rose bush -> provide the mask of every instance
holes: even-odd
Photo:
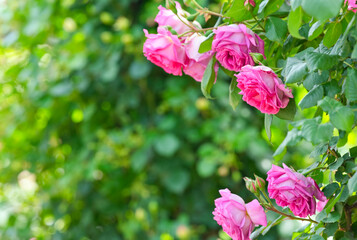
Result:
[[[347,0],[305,1],[244,1],[236,0],[223,4],[220,13],[214,12],[192,0],[185,3],[196,11],[181,22],[191,29],[178,35],[185,52],[185,64],[181,65],[184,72],[200,82],[203,95],[207,98],[212,98],[210,93],[217,78],[217,71],[220,67],[231,80],[229,88],[229,103],[235,110],[241,98],[248,104],[266,115],[264,123],[267,140],[272,143],[271,127],[274,117],[291,121],[286,138],[275,142],[277,147],[273,156],[281,160],[287,146],[295,146],[303,139],[315,147],[310,156],[314,160],[311,165],[297,172],[283,164],[283,168],[273,165],[267,173],[267,195],[263,179],[255,175],[255,180],[244,177],[247,189],[256,196],[259,201],[253,201],[247,204],[239,196],[232,194],[228,189],[220,191],[222,197],[215,200],[214,218],[227,234],[234,239],[250,239],[254,224],[264,225],[252,235],[254,237],[265,232],[282,219],[293,219],[310,222],[305,231],[295,234],[299,240],[310,239],[310,234],[316,239],[332,237],[340,240],[344,237],[357,236],[357,231],[353,231],[357,222],[353,212],[357,205],[355,194],[357,187],[356,161],[357,147],[348,145],[348,152],[342,155],[338,149],[346,146],[350,138],[356,139],[357,111],[357,57],[356,2]],[[256,216],[263,216],[263,207],[267,210],[280,214],[282,218],[277,218],[266,226],[266,221],[258,222]],[[191,22],[202,15],[206,22],[212,17],[216,17],[216,24],[212,27],[203,28],[194,26]],[[327,229],[333,224],[339,230],[335,233]],[[291,88],[297,88],[299,94],[294,97]],[[181,7],[177,8],[177,17],[182,12]],[[273,204],[271,199],[275,200],[280,209]],[[317,213],[316,220],[309,217]],[[252,206],[256,209],[255,214],[250,210]]]
[[[213,213],[214,217],[218,224],[222,226],[223,230],[234,240],[239,240],[250,239],[250,235],[252,231],[256,225],[261,225],[266,226],[267,222],[266,215],[263,208],[262,208],[257,200],[254,200],[246,204],[242,198],[237,195],[231,193],[228,189],[224,189],[219,191],[221,197],[215,200],[215,205],[216,207]]]

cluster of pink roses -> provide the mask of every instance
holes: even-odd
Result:
[[[284,84],[270,68],[261,66],[253,66],[254,62],[250,53],[261,53],[264,57],[264,41],[244,24],[233,24],[226,26],[221,26],[213,30],[214,36],[211,50],[204,53],[199,53],[199,47],[207,38],[199,33],[202,28],[198,22],[191,22],[186,19],[190,15],[181,8],[180,4],[176,2],[177,14],[161,6],[159,8],[159,12],[155,19],[158,24],[158,34],[149,34],[147,30],[144,30],[147,40],[145,41],[143,51],[148,60],[162,68],[168,73],[181,76],[183,72],[192,77],[197,81],[202,81],[205,70],[212,57],[216,57],[221,66],[231,71],[240,73],[235,75],[238,83],[237,87],[241,89],[240,93],[248,104],[255,107],[264,113],[271,114],[277,114],[281,108],[285,108],[292,97],[291,90],[286,89]],[[215,73],[217,78],[218,67],[218,63],[215,66]],[[174,30],[177,34],[173,34],[169,29]]]
[[[288,206],[295,216],[306,217],[315,214],[316,210],[316,198],[321,203],[326,204],[327,200],[316,183],[312,178],[303,176],[303,175],[294,171],[283,163],[283,168],[273,165],[267,174],[268,188],[269,197],[276,200],[277,205],[284,207]],[[214,218],[227,234],[234,240],[248,240],[252,231],[256,225],[266,226],[267,222],[266,215],[262,207],[256,199],[247,204],[238,196],[226,189],[220,191],[221,197],[215,200],[215,204],[216,208],[213,212]]]
[[[357,12],[357,5],[356,0],[345,0],[345,4],[348,3],[348,10],[352,10],[353,12]]]
[[[185,74],[189,75],[197,81],[201,81],[205,70],[210,60],[213,56],[213,50],[202,54],[198,52],[200,45],[206,38],[206,37],[197,33],[193,33],[190,35],[183,34],[193,29],[191,28],[202,29],[199,23],[195,21],[191,22],[186,19],[190,14],[182,9],[180,4],[176,2],[177,15],[172,11],[161,6],[159,6],[159,12],[155,19],[158,24],[158,34],[148,34],[148,31],[144,29],[147,39],[144,45],[143,51],[148,60],[162,68],[168,73],[181,76],[183,70]],[[170,28],[175,31],[178,35],[174,35],[167,29]],[[215,70],[218,71],[218,65]]]

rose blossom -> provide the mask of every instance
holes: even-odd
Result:
[[[248,104],[257,108],[263,113],[272,114],[278,113],[281,108],[285,108],[288,104],[290,98],[294,98],[290,90],[285,88],[285,86],[282,82],[277,76],[270,68],[263,66],[253,66],[247,65],[242,68],[240,73],[235,75],[237,78],[237,87],[241,89],[241,91],[239,94],[243,95],[243,100],[247,102]]]
[[[154,20],[158,23],[159,27],[167,26],[171,26],[178,34],[182,34],[185,32],[192,30],[188,25],[192,25],[192,23],[187,20],[186,17],[190,15],[190,14],[182,9],[180,4],[176,0],[175,2],[177,11],[177,15],[173,12],[171,10],[167,9],[160,5],[158,8],[159,12]],[[198,28],[201,28],[200,24],[197,21],[193,22],[194,26]]]
[[[144,44],[143,51],[148,60],[160,67],[161,67],[168,73],[175,75],[182,75],[182,69],[185,65],[186,55],[185,50],[180,41],[176,35],[171,34],[171,32],[159,26],[158,30],[158,34],[149,34],[145,28],[144,32],[147,38]]]
[[[347,1],[348,3],[348,10],[353,10],[351,11],[356,12],[357,10],[357,5],[356,0],[345,0],[345,5]]]
[[[329,200],[327,199],[324,201],[318,201],[316,207],[317,212],[321,212],[325,207]]]
[[[231,25],[219,27],[213,31],[215,34],[214,39],[212,43],[212,51],[217,52],[216,56],[217,60],[227,69],[233,71],[240,71],[241,68],[246,65],[254,65],[254,62],[252,58],[249,53],[253,52],[260,53],[264,55],[264,43],[262,39],[243,24],[236,25],[235,23]]]
[[[288,167],[283,163],[283,168],[273,165],[271,169],[268,172],[268,178],[267,176],[269,197],[276,200],[277,205],[283,207],[288,206],[293,213],[297,216],[304,217],[315,214],[316,210],[316,202],[315,198],[321,201],[326,201],[326,198],[319,188],[315,181],[311,178],[303,175],[294,171]]]
[[[250,235],[256,224],[266,226],[267,222],[266,215],[263,208],[262,208],[257,200],[254,200],[246,204],[242,198],[236,195],[231,193],[229,189],[219,190],[221,197],[215,200],[215,205],[216,207],[213,213],[214,217],[218,224],[222,226],[224,232],[225,232],[234,240],[245,240],[250,239]]]
[[[206,37],[203,36],[196,33],[186,38],[185,42],[186,44],[185,46],[187,59],[186,60],[186,65],[183,70],[185,74],[189,75],[197,81],[202,81],[202,78],[204,74],[206,68],[209,62],[213,56],[213,52],[211,51],[203,53],[202,54],[198,52],[200,46],[202,42],[206,40]],[[216,63],[215,67],[216,79],[219,66]]]

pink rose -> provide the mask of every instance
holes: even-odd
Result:
[[[223,196],[215,200],[215,205],[216,207],[213,213],[214,217],[218,224],[222,226],[224,232],[225,232],[234,240],[243,240],[250,239],[250,235],[256,224],[266,226],[267,222],[266,215],[263,209],[257,200],[254,200],[247,204],[246,205],[243,199],[236,195],[231,193],[228,189],[218,191]]]
[[[348,3],[348,10],[353,10],[351,11],[356,12],[357,10],[357,5],[356,0],[345,0],[345,5],[347,1]]]
[[[189,26],[193,24],[194,24],[195,27],[201,28],[200,24],[197,22],[192,23],[187,20],[186,17],[190,15],[190,14],[182,9],[180,3],[179,3],[175,1],[177,11],[177,15],[173,12],[170,10],[165,8],[160,5],[158,8],[159,12],[154,20],[158,23],[159,27],[168,26],[170,26],[179,34],[192,30]]]
[[[148,60],[162,68],[168,73],[175,75],[182,75],[182,69],[185,65],[186,55],[185,50],[180,41],[176,35],[171,34],[171,32],[159,26],[158,30],[158,34],[149,34],[145,28],[144,32],[147,38],[144,44],[143,51]]]
[[[239,72],[241,68],[246,65],[254,65],[254,62],[252,58],[249,53],[253,52],[260,53],[264,55],[264,43],[262,39],[243,24],[236,25],[235,23],[231,25],[219,27],[213,31],[215,34],[214,39],[212,43],[212,50],[217,53],[216,56],[217,60],[221,63],[222,66],[229,70]]]
[[[268,178],[267,176],[269,197],[276,200],[277,205],[283,207],[288,206],[293,213],[297,216],[304,217],[315,214],[316,210],[316,202],[315,198],[321,201],[326,201],[326,198],[319,188],[315,181],[312,178],[308,177],[307,178],[303,175],[294,171],[288,167],[283,163],[283,168],[273,165],[271,169],[268,172]]]
[[[285,108],[288,104],[290,98],[294,98],[290,90],[285,88],[285,86],[282,82],[277,76],[270,68],[263,66],[253,66],[247,65],[242,68],[240,73],[235,75],[238,83],[237,87],[241,89],[241,91],[239,94],[243,95],[243,100],[247,102],[250,105],[259,109],[262,113],[273,114],[278,113],[281,108]]]
[[[189,75],[197,81],[201,82],[203,76],[206,68],[209,62],[213,56],[213,52],[212,51],[206,52],[202,54],[198,52],[200,46],[203,41],[207,38],[203,36],[196,33],[186,38],[185,43],[186,43],[185,47],[187,56],[186,65],[183,70],[185,74]],[[216,77],[217,79],[217,73],[219,67],[217,63],[215,66]]]
[[[330,200],[326,199],[325,201],[318,201],[317,204],[316,208],[317,212],[321,212],[324,208],[328,202]]]

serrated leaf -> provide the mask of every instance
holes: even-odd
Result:
[[[347,185],[349,190],[350,195],[351,195],[355,192],[357,191],[357,173],[355,173],[349,180]]]
[[[303,39],[304,38],[300,35],[299,30],[301,26],[302,22],[302,18],[303,14],[301,6],[300,6],[295,9],[295,10],[290,12],[288,18],[288,27],[290,34],[294,37],[299,39]]]
[[[247,20],[252,19],[254,14],[255,15],[258,11],[258,9],[257,4],[259,7],[259,2],[256,2],[256,6],[252,12],[249,11],[247,6],[244,6],[244,2],[246,1],[240,0],[234,0],[231,7],[226,13],[225,16],[233,18],[235,21],[240,22]]]
[[[346,81],[344,88],[344,92],[347,99],[352,102],[357,101],[357,71],[354,69],[349,69],[348,71],[348,75],[345,81]]]
[[[302,81],[305,76],[307,73],[307,67],[306,63],[298,59],[294,58],[288,58],[286,68],[287,68],[286,73],[287,71],[286,79],[286,83],[294,83]]]
[[[303,82],[303,86],[309,91],[316,85],[319,85],[323,83],[327,82],[329,75],[328,71],[323,71],[322,73],[318,72],[309,73]]]
[[[323,87],[320,85],[315,85],[315,87],[306,94],[300,102],[299,105],[301,109],[309,108],[317,105],[317,102],[322,99],[324,94]]]
[[[282,42],[282,41],[287,33],[288,29],[287,28],[287,23],[279,18],[273,17],[269,17],[266,22],[265,28],[266,32],[266,36],[269,40],[274,41]]]
[[[334,111],[330,112],[329,111],[330,119],[331,123],[337,128],[343,130],[347,132],[350,132],[354,123],[354,120],[355,116],[351,108],[344,106],[342,106],[337,108]]]
[[[328,70],[334,66],[338,63],[338,56],[336,55],[331,55],[327,52],[325,52],[317,50],[318,51],[308,52],[307,52],[305,56],[307,65],[311,72],[312,71],[317,69],[324,70]]]
[[[309,30],[308,35],[308,40],[310,41],[318,37],[323,31],[324,27],[324,23],[322,23],[319,21],[318,21],[314,23]]]
[[[336,16],[339,12],[341,8],[343,1],[344,0],[302,0],[302,7],[306,13],[315,18],[322,21]]]
[[[326,97],[324,98],[318,102],[318,104],[323,110],[323,111],[327,112],[331,112],[335,110],[337,108],[343,106],[342,104],[334,99],[329,97]]]
[[[207,66],[202,79],[201,84],[201,90],[204,96],[209,99],[213,99],[212,98],[210,94],[212,88],[215,81],[216,77],[215,69],[214,69],[216,61],[215,57],[212,57]]]
[[[243,96],[239,94],[240,90],[237,86],[237,82],[235,77],[233,77],[231,81],[231,83],[229,87],[229,102],[233,109],[234,111],[238,105],[240,101],[242,97]]]
[[[207,39],[202,42],[199,48],[198,52],[200,53],[204,53],[210,51],[212,48],[212,43],[214,38],[213,37],[214,35],[213,34],[209,36],[208,35]]]
[[[312,235],[310,239],[311,240],[324,240],[324,238],[322,236],[318,235],[314,234],[316,235]]]
[[[330,48],[331,47],[335,44],[342,33],[342,24],[339,22],[333,22],[328,26],[327,30],[323,39],[323,43],[326,47]]]
[[[339,187],[339,184],[335,182],[331,183],[324,187],[323,190],[322,190],[326,198],[328,198],[332,196],[336,191]]]
[[[295,128],[293,129],[287,133],[287,135],[283,141],[276,150],[273,155],[274,156],[278,155],[283,152],[284,148],[289,145],[294,145],[301,140],[301,132],[297,129]]]
[[[283,4],[285,0],[269,0],[265,7],[264,8],[263,13],[264,11],[264,16],[267,16],[279,10],[280,8]]]
[[[324,124],[320,124],[321,118],[317,118],[313,119],[309,119],[305,120],[302,126],[301,131],[303,137],[307,140],[311,142],[315,145],[321,143],[326,142],[332,137],[333,131],[333,126],[329,123]]]
[[[340,218],[341,216],[338,211],[335,211],[331,213],[324,219],[322,221],[326,223],[332,223],[337,222]]]
[[[296,112],[296,106],[294,98],[293,99],[289,99],[289,102],[286,108],[280,109],[280,111],[276,114],[274,115],[281,119],[288,120],[294,120],[294,119]]]

